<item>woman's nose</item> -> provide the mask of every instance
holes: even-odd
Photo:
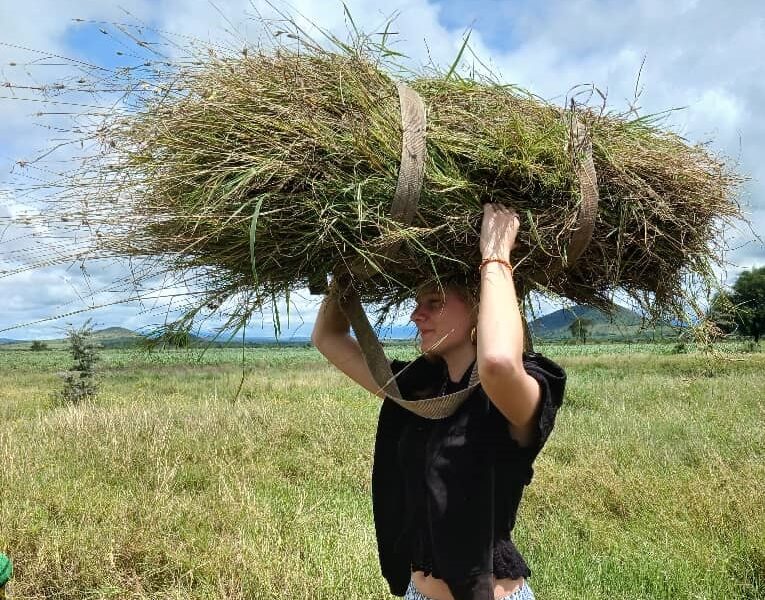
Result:
[[[421,322],[424,318],[424,315],[422,309],[421,311],[421,307],[418,307],[411,313],[410,320],[415,323]]]

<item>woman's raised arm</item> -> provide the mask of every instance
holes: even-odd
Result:
[[[311,337],[312,344],[337,368],[357,383],[375,395],[384,398],[385,394],[376,383],[366,363],[359,344],[350,334],[350,323],[340,307],[335,295],[331,293],[325,297],[320,307]]]
[[[482,257],[479,313],[477,329],[477,364],[482,387],[492,401],[509,422],[512,435],[520,445],[530,445],[535,433],[535,417],[540,404],[540,390],[538,382],[525,371],[522,360],[523,348],[523,324],[514,284],[512,268],[508,266],[519,226],[519,218],[514,210],[494,204],[485,204],[480,244]]]

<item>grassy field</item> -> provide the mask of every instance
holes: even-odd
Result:
[[[92,405],[59,408],[50,399],[69,360],[63,352],[0,352],[0,549],[15,561],[14,598],[94,598],[389,599],[378,569],[370,499],[370,470],[378,401],[342,378],[312,349],[209,350],[204,356],[180,351],[149,354],[125,350],[107,351],[101,364],[101,394]],[[765,354],[748,354],[733,345],[728,359],[694,353],[672,354],[673,346],[632,345],[541,347],[569,371],[569,388],[554,434],[536,464],[535,480],[523,499],[515,539],[534,572],[530,582],[539,600],[596,599],[765,599]],[[398,356],[413,355],[410,347],[398,346],[389,351]]]

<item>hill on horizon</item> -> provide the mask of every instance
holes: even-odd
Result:
[[[119,348],[130,347],[138,345],[146,337],[140,334],[126,328],[115,326],[93,331],[92,335],[94,341],[104,348]],[[59,338],[28,340],[6,339],[0,340],[3,349],[10,350],[20,350],[29,349],[34,340],[45,344],[50,350],[63,349],[66,345],[66,336]]]
[[[576,305],[558,310],[530,322],[529,326],[533,337],[544,340],[558,340],[571,339],[570,325],[578,317],[590,320],[592,324],[589,329],[588,339],[603,340],[653,339],[657,337],[674,337],[677,333],[675,329],[667,324],[655,326],[638,313],[615,303],[613,313],[609,315],[594,307],[582,305]]]

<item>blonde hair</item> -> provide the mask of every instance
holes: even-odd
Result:
[[[420,289],[430,289],[435,288],[441,290],[450,290],[460,297],[460,298],[471,310],[471,320],[475,326],[477,319],[480,300],[478,288],[455,278],[443,279],[440,282],[430,281],[423,285]]]

